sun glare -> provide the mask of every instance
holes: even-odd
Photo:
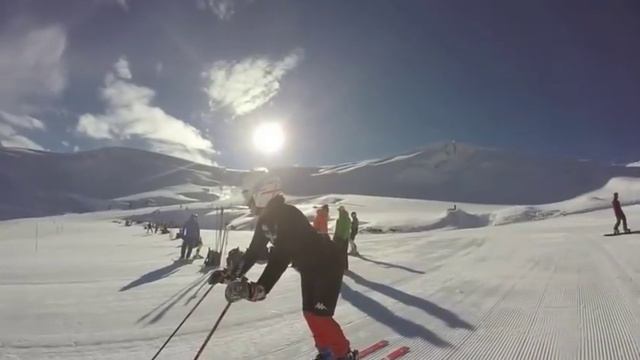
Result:
[[[256,149],[264,153],[271,154],[279,151],[283,147],[285,140],[284,130],[279,123],[269,122],[271,123],[262,123],[255,128],[253,135],[253,142]]]

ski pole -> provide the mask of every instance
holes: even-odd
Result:
[[[223,234],[223,242],[221,254],[221,263],[222,261],[222,256],[224,256],[226,250],[228,238],[228,229],[225,225],[225,228]]]
[[[215,284],[210,286],[208,290],[207,290],[182,321],[169,337],[166,340],[152,358],[151,360],[155,360],[161,352],[166,346],[187,320],[193,313],[196,309],[202,302],[213,288]]]
[[[227,312],[230,307],[232,303],[228,302],[224,309],[218,318],[216,322],[205,340],[194,358],[194,360],[198,360],[200,356],[206,347],[209,341],[215,332],[223,318]]]

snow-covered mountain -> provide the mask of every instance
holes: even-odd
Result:
[[[228,171],[223,168],[207,166],[155,153],[126,148],[111,148],[75,153],[63,154],[11,148],[0,148],[0,187],[2,194],[2,201],[0,207],[0,218],[9,218],[46,215],[67,212],[80,212],[106,209],[110,207],[139,206],[145,204],[135,204],[136,201],[159,204],[186,202],[195,200],[204,201],[215,200],[216,196],[209,188],[224,184],[236,184],[242,176],[240,172]],[[161,194],[154,196],[125,198],[130,195],[157,191],[172,186],[181,186],[181,189],[175,189],[166,197]],[[175,199],[180,194],[183,199]]]
[[[438,144],[404,155],[316,169],[276,169],[283,180],[284,187],[288,193],[300,195],[335,193],[371,195],[486,204],[540,204],[564,201],[601,188],[613,178],[620,177],[640,178],[640,168],[604,165],[596,162],[540,157],[515,153],[508,151],[476,147],[462,144]]]
[[[565,159],[544,158],[461,144],[436,144],[417,151],[381,159],[321,167],[289,167],[270,170],[281,178],[286,194],[302,196],[329,194],[355,194],[485,204],[532,205],[565,201],[603,188],[614,178],[640,178],[640,168],[604,165],[594,162]],[[219,185],[240,186],[247,172],[203,165],[155,153],[125,148],[109,148],[72,154],[63,154],[17,149],[0,148],[0,188],[3,193],[0,208],[0,219],[74,212],[101,210],[113,207],[163,205],[215,200],[220,194]]]
[[[632,163],[631,163],[626,166],[628,167],[640,167],[640,161]]]

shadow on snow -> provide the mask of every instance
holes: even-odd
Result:
[[[441,320],[448,326],[452,328],[458,328],[468,330],[475,330],[476,327],[462,319],[456,314],[432,302],[427,300],[396,289],[390,286],[368,280],[357,274],[351,271],[348,271],[344,274],[358,284],[364,286],[389,297],[397,301],[406,305],[421,309],[428,314]]]
[[[389,268],[395,268],[405,270],[405,271],[417,274],[425,274],[425,272],[404,266],[386,262],[372,259],[359,254],[360,255],[355,255],[355,257],[367,262],[369,262]]]
[[[126,291],[135,287],[139,286],[159,280],[169,276],[177,271],[182,264],[183,263],[178,262],[174,262],[161,268],[151,271],[145,274],[121,288],[120,291]]]
[[[385,306],[378,302],[370,298],[358,291],[353,289],[347,284],[343,282],[341,293],[342,298],[350,303],[355,307],[359,309],[378,322],[382,323],[392,329],[398,334],[404,337],[417,337],[429,342],[439,347],[451,347],[452,345],[440,337],[432,331],[419,324],[396,315]]]
[[[196,292],[185,302],[185,306],[198,295],[197,294],[207,283],[207,275],[203,275],[178,291],[146,314],[139,318],[135,323],[139,323],[144,321],[155,313],[156,313],[147,324],[147,325],[155,323],[164,317],[168,311],[195,288],[200,285]]]
[[[398,334],[404,337],[415,337],[420,338],[438,347],[451,347],[452,345],[432,331],[420,324],[396,315],[384,305],[377,301],[350,287],[347,283],[343,283],[341,293],[342,298],[365,313],[370,317],[392,329]],[[344,274],[356,283],[362,285],[387,296],[406,305],[418,308],[446,323],[449,327],[465,329],[472,331],[477,328],[465,321],[449,310],[443,308],[436,304],[429,301],[382,284],[370,281],[351,271],[348,271]]]

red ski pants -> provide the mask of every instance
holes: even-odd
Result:
[[[344,357],[350,349],[350,345],[343,332],[339,324],[330,316],[324,316],[316,315],[310,312],[305,311],[304,316],[313,335],[316,348],[320,351],[330,350],[336,358]]]
[[[320,352],[331,351],[336,359],[345,356],[350,349],[350,345],[340,326],[333,318],[335,309],[341,288],[344,269],[343,255],[338,247],[334,247],[331,258],[326,260],[326,266],[320,269],[301,271],[301,282],[303,306],[303,314],[313,335],[316,347]]]

